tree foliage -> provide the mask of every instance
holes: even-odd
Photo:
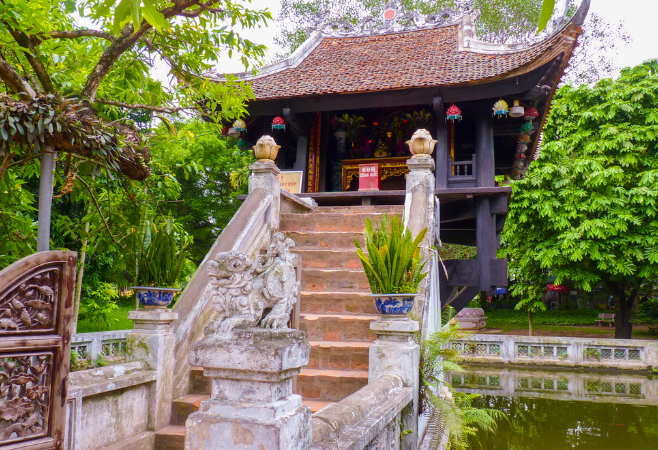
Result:
[[[568,86],[561,88],[555,98],[545,130],[539,159],[531,164],[524,180],[515,183],[508,219],[503,234],[502,254],[510,259],[510,275],[518,281],[513,292],[522,298],[537,297],[537,287],[551,274],[556,277],[555,285],[569,278],[578,287],[588,291],[601,284],[615,299],[616,337],[630,338],[632,327],[628,319],[631,306],[645,284],[652,283],[658,272],[658,61],[652,60],[635,67],[624,69],[618,80],[604,79],[591,88],[585,85],[575,88]]]

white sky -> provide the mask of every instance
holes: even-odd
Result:
[[[619,54],[615,55],[620,68],[639,64],[648,58],[658,58],[658,39],[656,19],[658,18],[658,0],[593,0],[589,13],[595,12],[605,20],[615,24],[622,20],[633,41],[622,49]],[[278,23],[274,21],[269,23],[267,27],[243,32],[243,36],[257,43],[266,45],[269,51],[265,61],[270,61],[278,50],[272,38],[278,33]],[[250,9],[263,9],[268,8],[276,18],[280,8],[280,0],[251,0]],[[244,71],[243,66],[238,62],[227,59],[221,65],[223,70],[227,73]]]

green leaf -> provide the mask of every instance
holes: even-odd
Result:
[[[134,30],[138,30],[141,24],[141,19],[140,0],[130,0],[130,10],[132,18]]]
[[[537,34],[541,33],[546,27],[551,17],[552,17],[555,4],[555,0],[543,0],[543,2],[538,25]]]
[[[145,5],[142,9],[142,13],[146,21],[155,27],[159,32],[166,31],[170,31],[171,27],[170,23],[164,16],[160,11],[158,11],[154,1],[152,0],[144,0],[144,5]]]

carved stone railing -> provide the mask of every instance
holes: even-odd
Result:
[[[71,367],[71,371],[82,370],[95,365],[99,359],[111,364],[117,364],[125,361],[126,353],[126,336],[130,330],[118,330],[116,331],[111,331],[87,333],[81,333],[73,335],[71,341],[71,352],[75,355],[76,363],[76,367]]]
[[[192,343],[202,338],[204,329],[216,316],[212,306],[210,291],[211,278],[208,274],[208,263],[220,252],[234,251],[248,255],[252,260],[268,246],[272,234],[278,231],[281,211],[289,212],[314,209],[312,205],[280,189],[276,176],[281,171],[271,162],[259,161],[251,166],[252,172],[249,182],[249,194],[242,205],[214,243],[187,286],[178,299],[173,309],[179,318],[171,325],[175,336],[174,398],[189,393],[189,365],[187,359],[188,351]]]
[[[523,365],[554,366],[629,369],[649,369],[658,366],[658,343],[653,341],[637,340],[549,337],[498,336],[475,334],[451,344],[453,349],[458,351],[467,362],[497,363]]]

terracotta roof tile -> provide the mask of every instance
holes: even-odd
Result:
[[[255,78],[251,82],[256,99],[286,98],[302,96],[365,92],[434,86],[441,86],[482,81],[510,73],[547,56],[548,51],[564,34],[555,36],[547,41],[524,50],[495,54],[486,54],[465,50],[459,51],[459,24],[440,28],[376,36],[332,38],[326,38],[296,67]]]

